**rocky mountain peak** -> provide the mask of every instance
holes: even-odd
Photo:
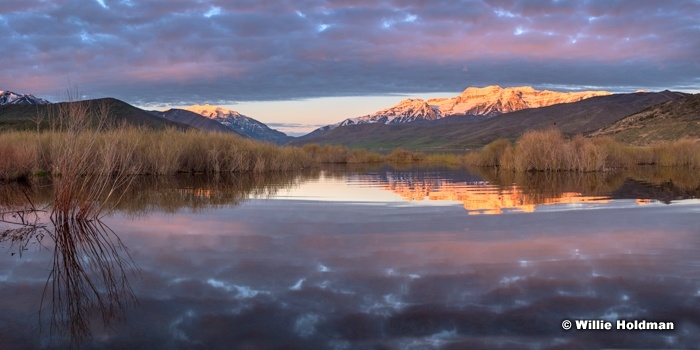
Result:
[[[217,106],[213,106],[209,104],[202,105],[194,105],[184,108],[183,109],[199,114],[208,118],[212,118],[213,119],[217,118],[224,119],[228,116],[246,117],[239,113],[239,112],[227,109]]]
[[[379,111],[369,115],[347,119],[331,127],[359,124],[375,123],[390,124],[396,124],[410,122],[420,120],[435,120],[442,117],[439,111],[431,106],[424,99],[410,98],[401,101],[395,106]]]
[[[537,108],[555,104],[576,102],[589,97],[609,95],[609,92],[603,91],[560,92],[545,90],[537,90],[530,86],[510,87],[505,88],[495,85],[482,88],[474,87],[467,88],[458,96],[451,98],[444,98],[432,99],[427,102],[438,108],[444,116],[457,115],[477,115],[490,117],[500,114],[530,108]]]
[[[49,101],[35,96],[30,94],[20,94],[10,91],[4,91],[0,90],[0,105],[13,104],[49,104]]]
[[[287,141],[288,137],[287,135],[271,128],[255,119],[246,116],[238,112],[217,106],[213,106],[208,104],[202,105],[195,105],[184,108],[185,110],[196,113],[207,118],[214,120],[222,124],[226,127],[240,134],[257,140],[266,141],[282,144]]]

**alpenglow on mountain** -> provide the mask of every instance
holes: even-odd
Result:
[[[483,88],[469,87],[457,96],[449,98],[433,98],[426,101],[422,99],[405,99],[395,106],[364,116],[347,119],[341,122],[317,129],[314,133],[321,133],[341,126],[372,123],[397,124],[424,120],[435,120],[451,116],[478,116],[487,118],[510,112],[531,108],[545,107],[556,104],[576,102],[590,97],[610,95],[610,92],[603,91],[560,92],[545,90],[537,90],[529,86],[503,88],[499,86],[488,86]]]
[[[270,128],[263,123],[239,113],[240,112],[206,104],[204,105],[195,105],[184,108],[185,110],[196,113],[205,117],[216,121],[233,130],[238,133],[256,140],[265,141],[282,144],[288,141],[289,136],[279,131]]]
[[[9,91],[4,91],[0,90],[0,105],[19,104],[30,104],[34,105],[39,104],[49,104],[49,101],[35,96],[30,94],[20,94]]]

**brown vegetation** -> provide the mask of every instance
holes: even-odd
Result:
[[[575,171],[579,172],[602,171],[639,165],[678,166],[694,168],[700,168],[700,143],[685,139],[672,142],[656,144],[650,147],[625,146],[608,137],[588,138],[579,135],[567,140],[558,129],[550,129],[527,132],[512,145],[508,140],[500,139],[489,144],[480,151],[468,154],[465,158],[466,164],[488,167],[499,167],[500,169],[518,171]]]
[[[9,132],[0,134],[0,179],[10,180],[30,176],[37,173],[46,172],[59,177],[76,177],[90,174],[101,175],[114,175],[124,172],[132,174],[170,174],[180,172],[252,172],[283,171],[305,167],[312,164],[312,158],[300,148],[281,147],[249,140],[230,134],[173,130],[157,131],[138,128],[124,128],[120,127],[101,132],[87,130],[77,133],[65,131],[37,132]]]

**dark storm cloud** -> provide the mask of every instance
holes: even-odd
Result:
[[[116,1],[54,0],[0,4],[0,29],[4,34],[0,72],[0,88],[39,94],[57,94],[72,83],[93,96],[114,96],[136,104],[218,102],[461,90],[467,86],[495,84],[578,87],[583,86],[608,89],[665,88],[698,89],[700,42],[700,1],[543,1],[493,0],[475,1],[224,1],[220,0]]]

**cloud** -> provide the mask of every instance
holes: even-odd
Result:
[[[204,100],[224,102],[295,99],[299,98],[461,90],[468,86],[493,84],[546,85],[648,88],[698,88],[700,45],[700,4],[696,1],[591,1],[587,2],[496,0],[450,2],[398,1],[265,1],[177,0],[166,2],[56,0],[52,1],[28,1],[12,6],[0,6],[0,29],[5,33],[0,81],[5,85],[0,88],[37,94],[54,94],[72,83],[93,95],[112,96],[139,104],[194,103]]]

